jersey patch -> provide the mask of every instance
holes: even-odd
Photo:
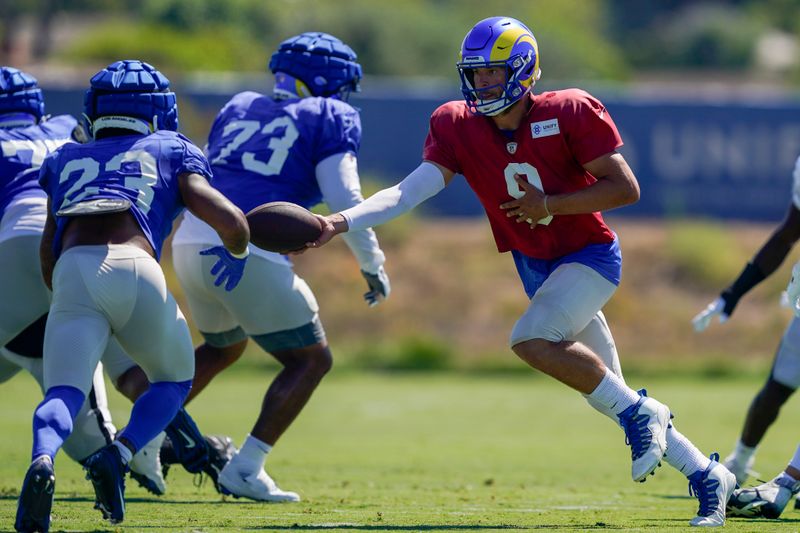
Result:
[[[558,119],[551,119],[549,120],[535,122],[530,124],[532,138],[538,138],[560,134]]]

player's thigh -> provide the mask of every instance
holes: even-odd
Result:
[[[588,266],[578,263],[567,263],[561,265],[552,272],[534,295],[528,307],[513,328],[510,340],[511,347],[527,340],[539,338],[554,342],[572,339],[588,325],[614,293],[617,287]]]
[[[53,274],[53,301],[46,324],[44,343],[44,380],[45,390],[55,386],[73,386],[87,395],[92,385],[92,377],[109,338],[111,328],[106,313],[97,305],[96,300],[105,296],[92,287],[97,277],[89,273],[97,271],[97,259],[80,253],[74,248],[64,253],[57,262]]]
[[[178,248],[187,251],[180,261],[192,262],[191,273],[202,276],[201,282],[195,279],[193,285],[197,297],[191,309],[199,330],[205,333],[225,332],[239,326],[249,335],[260,335],[300,328],[314,321],[319,309],[316,299],[306,282],[294,273],[291,263],[287,261],[278,262],[252,253],[249,258],[242,278],[238,286],[230,292],[214,285],[214,277],[209,274],[216,259],[209,256],[200,256],[196,253],[204,247],[184,245]],[[213,298],[214,302],[201,311],[200,297],[207,299]],[[226,317],[231,317],[232,321],[226,323]]]
[[[50,304],[50,294],[44,283],[41,272],[39,257],[40,236],[19,236],[0,242],[0,346],[4,345],[35,320],[47,312]]]
[[[210,273],[203,270],[206,266],[198,252],[208,247],[207,245],[173,245],[173,262],[176,274],[185,296],[193,323],[198,330],[205,333],[223,333],[236,329],[239,325],[220,299],[220,295],[224,289],[213,286],[213,281],[209,281]],[[245,268],[246,274],[252,263],[252,256]]]
[[[113,383],[117,383],[119,377],[137,364],[123,349],[120,345],[116,337],[112,335],[109,340],[101,359],[102,364],[109,378]]]
[[[184,316],[167,287],[163,272],[157,262],[149,257],[136,258],[136,290],[135,305],[128,319],[123,323],[115,324],[114,334],[121,347],[143,370],[151,382],[171,381],[176,382],[191,380],[194,374],[194,353],[190,333]]]
[[[794,318],[789,324],[782,338],[776,354],[771,373],[772,379],[777,382],[793,389],[800,387],[800,319]]]

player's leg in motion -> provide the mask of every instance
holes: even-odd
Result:
[[[81,254],[71,250],[61,257],[53,281],[54,297],[47,323],[44,347],[44,373],[45,397],[36,409],[33,418],[33,436],[32,463],[26,474],[19,500],[15,527],[20,531],[48,530],[55,485],[54,457],[73,430],[73,424],[92,385],[93,375],[109,337],[110,326],[102,311],[93,303],[91,290],[86,284],[81,273],[88,265],[83,264]]]
[[[92,481],[104,516],[114,522],[120,522],[124,516],[124,484],[120,483],[118,473],[124,471],[134,454],[158,436],[176,415],[188,394],[194,369],[191,340],[186,322],[174,299],[168,291],[162,271],[157,262],[145,252],[135,247],[110,247],[104,260],[104,266],[111,272],[119,272],[118,278],[127,282],[125,286],[115,287],[117,301],[125,301],[127,305],[113,305],[113,311],[108,311],[116,338],[122,348],[144,371],[152,385],[134,401],[128,425],[120,432],[114,444],[93,455],[87,462],[87,470]],[[130,293],[126,299],[119,298],[126,290]]]
[[[769,377],[750,404],[739,440],[733,451],[724,461],[725,466],[735,474],[739,484],[745,483],[754,463],[756,450],[767,431],[777,418],[781,408],[800,385],[800,319],[795,318],[789,324],[778,347]]]
[[[263,501],[298,501],[297,493],[280,490],[264,469],[265,460],[272,447],[298,415],[323,377],[331,369],[332,359],[317,313],[318,308],[315,298],[304,281],[295,275],[288,262],[271,260],[257,255],[250,257],[243,279],[235,291],[225,292],[213,285],[213,279],[201,271],[206,265],[196,266],[196,261],[208,261],[197,253],[202,245],[186,245],[174,246],[173,255],[179,279],[184,289],[193,316],[206,341],[196,352],[198,364],[198,386],[191,394],[197,395],[214,375],[228,366],[241,355],[247,335],[279,361],[284,367],[265,393],[259,417],[243,445],[220,474],[220,483],[224,489],[235,495]]]
[[[135,457],[131,465],[131,476],[147,489],[155,494],[163,494],[166,488],[164,476],[172,464],[180,464],[189,472],[194,474],[203,472],[210,476],[216,487],[218,474],[235,451],[231,439],[225,436],[204,436],[188,412],[182,408],[161,435],[147,444]],[[133,402],[141,396],[150,387],[150,383],[141,367],[135,364],[112,338],[104,358],[109,376],[119,391]],[[157,476],[152,475],[157,470]]]
[[[534,295],[529,308],[514,328],[512,343],[515,353],[532,366],[556,378],[582,393],[591,405],[623,428],[632,453],[632,476],[635,481],[642,481],[659,466],[662,458],[686,475],[700,502],[698,516],[692,520],[692,525],[722,525],[724,521],[724,505],[735,485],[731,475],[717,463],[708,459],[669,423],[670,413],[666,406],[631,389],[624,383],[614,341],[604,317],[599,310],[616,288],[589,267],[571,262],[557,268]]]

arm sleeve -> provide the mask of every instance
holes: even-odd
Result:
[[[357,158],[350,152],[332,155],[321,161],[316,167],[315,171],[317,180],[325,202],[331,210],[335,212],[342,211],[357,205],[363,201],[357,167]],[[385,256],[378,243],[377,237],[372,229],[367,228],[359,231],[354,231],[343,234],[343,238],[358,262],[361,270],[372,274],[376,274],[385,261]]]
[[[424,162],[416,169],[397,185],[380,191],[358,205],[341,212],[348,223],[349,231],[358,231],[384,223],[410,210],[425,200],[436,194],[445,187],[444,177],[441,171],[432,163]]]

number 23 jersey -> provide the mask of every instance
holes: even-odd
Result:
[[[598,181],[581,166],[623,145],[617,128],[603,105],[586,92],[576,88],[526,96],[532,100],[531,108],[513,135],[508,136],[497,128],[491,118],[470,113],[463,101],[451,101],[439,107],[431,116],[429,132],[423,149],[423,159],[437,163],[464,176],[486,210],[499,252],[517,250],[530,257],[541,259],[554,259],[577,251],[588,245],[612,242],[615,237],[599,213],[554,216],[548,223],[540,223],[531,228],[529,224],[518,223],[498,206],[524,194],[514,177],[516,173],[547,194],[569,193],[585,188]]]
[[[179,189],[178,176],[185,173],[195,173],[210,179],[211,173],[207,160],[199,148],[181,134],[171,131],[162,130],[149,135],[130,135],[104,138],[85,144],[66,144],[48,156],[41,168],[39,182],[50,198],[51,210],[57,225],[54,243],[54,251],[57,257],[60,253],[61,237],[70,217],[56,216],[58,211],[85,201],[101,199],[129,200],[131,212],[159,258],[163,242],[171,231],[173,219],[185,208]]]

